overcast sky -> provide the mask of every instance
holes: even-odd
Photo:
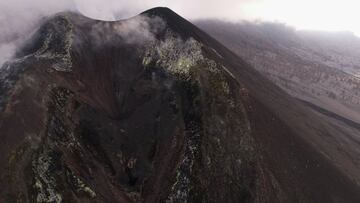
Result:
[[[200,18],[218,18],[231,20],[248,19],[252,20],[275,21],[285,23],[300,29],[306,29],[330,31],[351,31],[360,36],[360,12],[358,11],[360,7],[360,1],[356,0],[124,0],[75,0],[77,8],[85,14],[92,17],[104,19],[112,19],[114,13],[119,13],[118,17],[127,17],[138,13],[149,8],[157,6],[165,6],[169,7],[181,15],[191,19]]]
[[[114,20],[120,18],[124,18],[135,15],[147,9],[158,6],[164,6],[169,7],[181,15],[189,19],[204,18],[218,18],[231,20],[248,19],[252,20],[256,19],[266,21],[275,21],[282,22],[300,29],[312,29],[330,31],[341,31],[348,30],[360,35],[360,12],[357,11],[360,7],[360,1],[356,0],[0,0],[0,25],[2,29],[5,20],[10,21],[16,20],[9,20],[9,16],[24,20],[39,15],[46,15],[67,9],[78,10],[90,17],[106,20]],[[16,27],[11,23],[6,23]]]
[[[331,31],[350,31],[360,36],[360,12],[357,11],[360,7],[360,1],[356,0],[0,0],[0,63],[10,57],[19,43],[29,36],[34,27],[41,17],[49,15],[66,10],[77,10],[89,17],[105,20],[114,20],[131,17],[147,9],[158,6],[166,6],[188,19],[218,18],[232,21],[247,20],[275,21],[289,25],[299,29],[305,29]]]

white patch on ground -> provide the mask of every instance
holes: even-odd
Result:
[[[145,56],[143,60],[143,65],[147,66],[153,61],[155,61],[156,65],[163,68],[172,74],[180,76],[185,77],[189,76],[190,70],[192,67],[196,66],[199,62],[204,60],[201,49],[202,45],[193,38],[184,41],[177,37],[172,33],[168,32],[165,41],[159,41],[150,46],[146,51]]]

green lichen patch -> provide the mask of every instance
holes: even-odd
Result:
[[[32,172],[32,187],[33,201],[41,203],[46,202],[56,203],[60,202],[75,201],[75,199],[84,197],[91,198],[96,198],[96,193],[80,178],[75,175],[69,168],[65,158],[75,152],[82,152],[82,149],[74,135],[74,131],[75,127],[73,122],[69,121],[69,117],[72,113],[73,93],[68,89],[60,87],[50,87],[48,102],[48,117],[45,135],[42,139],[42,147],[33,155],[31,164]],[[63,151],[65,147],[67,150]]]
[[[202,177],[199,167],[204,160],[203,165],[207,165],[207,174],[216,177],[216,181],[228,185],[242,193],[234,196],[248,195],[247,187],[251,187],[253,174],[254,149],[247,117],[240,101],[238,93],[240,88],[234,77],[226,68],[215,61],[207,58],[202,52],[202,44],[191,38],[185,41],[173,35],[168,33],[163,41],[159,41],[147,48],[143,62],[144,67],[160,68],[173,77],[182,91],[183,103],[181,107],[185,125],[184,147],[179,164],[176,170],[174,182],[171,187],[171,191],[165,202],[192,202],[207,198],[203,192],[211,183],[206,180],[210,177]],[[241,174],[250,174],[251,177],[245,177]],[[221,175],[223,180],[218,179]]]
[[[41,48],[34,54],[36,58],[41,59],[49,60],[53,61],[52,68],[57,71],[68,72],[72,70],[71,50],[73,41],[73,25],[70,21],[68,16],[64,13],[53,18],[45,27],[46,36],[44,40]]]
[[[65,145],[71,148],[79,145],[77,140],[75,139],[73,129],[74,131],[74,125],[70,122],[68,122],[68,118],[73,110],[73,99],[74,93],[69,90],[69,89],[61,87],[52,87],[49,94],[48,109],[47,137],[51,139],[51,142],[57,145]]]
[[[145,67],[150,65],[153,63],[158,67],[164,68],[167,72],[180,78],[187,80],[189,79],[191,68],[195,67],[198,63],[204,59],[202,53],[201,44],[192,38],[184,41],[172,33],[168,32],[165,38],[165,40],[156,42],[147,48],[143,60],[143,64]]]
[[[203,132],[202,127],[202,115],[200,103],[200,92],[199,85],[198,81],[189,81],[181,81],[180,84],[183,90],[183,99],[187,101],[187,106],[183,106],[183,115],[185,126],[185,132],[183,153],[178,167],[176,170],[176,174],[175,181],[171,187],[171,191],[166,201],[167,202],[187,202],[191,201],[191,194],[195,184],[193,177],[193,171],[196,160],[198,160],[199,157],[202,136]]]
[[[73,188],[77,194],[81,195],[84,194],[88,196],[90,198],[94,198],[96,197],[96,193],[88,186],[78,177],[69,169],[67,169],[66,172],[67,179],[69,183]]]
[[[33,172],[34,176],[34,183],[33,187],[37,193],[36,198],[36,202],[41,203],[54,203],[52,202],[58,203],[62,202],[63,197],[62,197],[57,188],[56,175],[55,170],[58,164],[55,159],[52,151],[48,151],[46,150],[41,153],[33,160],[32,165]]]

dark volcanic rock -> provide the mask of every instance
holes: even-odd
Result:
[[[244,62],[196,27],[166,8],[157,8],[125,21],[109,22],[95,21],[73,13],[63,13],[53,17],[41,27],[36,35],[18,54],[18,60],[9,63],[1,70],[0,125],[1,138],[0,157],[0,202],[358,202],[360,198],[359,188],[316,149],[310,138],[318,136],[313,129],[305,130],[306,123],[298,126],[289,124],[310,120],[314,125],[323,123],[294,100],[261,76]],[[283,105],[293,105],[289,110],[280,107]],[[290,115],[298,115],[296,122]]]

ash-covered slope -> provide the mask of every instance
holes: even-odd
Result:
[[[360,191],[355,179],[360,175],[358,169],[347,154],[342,153],[336,138],[341,131],[329,125],[263,77],[242,60],[206,34],[167,8],[155,8],[133,18],[124,21],[110,22],[95,21],[73,13],[62,13],[50,19],[39,30],[37,34],[18,54],[17,59],[8,63],[1,69],[0,96],[0,155],[0,202],[360,202]]]
[[[334,33],[303,31],[297,31],[291,28],[281,24],[269,23],[231,23],[220,21],[212,21],[198,21],[196,24],[210,34],[245,60],[288,93],[302,100],[309,102],[348,119],[360,123],[360,78],[359,80],[360,66],[359,52],[360,48],[360,38],[348,33]]]

